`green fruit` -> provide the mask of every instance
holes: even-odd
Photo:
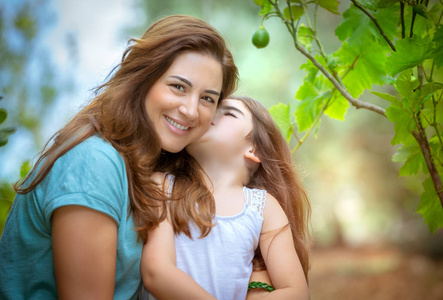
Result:
[[[267,30],[262,26],[260,26],[259,29],[256,30],[252,37],[252,43],[258,48],[262,48],[267,46],[269,42],[270,38],[270,36]]]

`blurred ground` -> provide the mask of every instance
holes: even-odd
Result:
[[[362,300],[366,299],[377,300],[392,300],[396,299],[407,300],[443,300],[443,260],[433,260],[420,254],[407,254],[396,249],[383,248],[371,249],[353,249],[342,247],[313,249],[312,264],[310,275],[311,300],[331,300],[335,299],[346,300]]]

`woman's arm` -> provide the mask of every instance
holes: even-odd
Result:
[[[264,219],[260,241],[260,249],[275,291],[270,292],[261,299],[309,299],[309,290],[299,258],[294,247],[291,230],[288,224],[288,218],[275,198],[268,194],[266,205],[264,211]]]
[[[52,216],[52,240],[55,274],[58,299],[112,299],[114,295],[117,245],[117,225],[111,217],[90,208],[72,205],[59,208],[55,210]]]
[[[175,241],[173,228],[169,220],[165,220],[156,228],[150,231],[148,235],[148,240],[143,247],[141,263],[141,272],[144,286],[158,299],[215,299],[212,295],[211,295],[198,284],[187,274],[176,267]]]

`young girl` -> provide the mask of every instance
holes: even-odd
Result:
[[[141,269],[144,286],[158,299],[245,299],[253,267],[254,254],[257,248],[256,261],[266,268],[275,291],[268,294],[265,298],[286,299],[309,299],[307,273],[309,266],[309,254],[307,226],[309,214],[309,203],[293,169],[289,148],[267,110],[256,101],[245,97],[232,97],[224,100],[218,109],[211,127],[202,137],[186,148],[193,158],[184,156],[164,168],[174,174],[166,177],[164,185],[170,195],[166,220],[148,234],[148,240],[143,249]],[[203,178],[206,188],[198,186],[199,179]]]

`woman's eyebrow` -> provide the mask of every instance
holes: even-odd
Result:
[[[188,86],[192,88],[193,86],[191,82],[185,78],[182,77],[178,75],[171,75],[171,77],[175,78],[183,82],[188,85]],[[212,94],[218,96],[220,96],[220,93],[218,91],[214,90],[205,90],[204,92]]]
[[[188,80],[180,76],[176,75],[171,75],[171,77],[175,78],[187,84],[188,86],[193,87],[192,83]]]

